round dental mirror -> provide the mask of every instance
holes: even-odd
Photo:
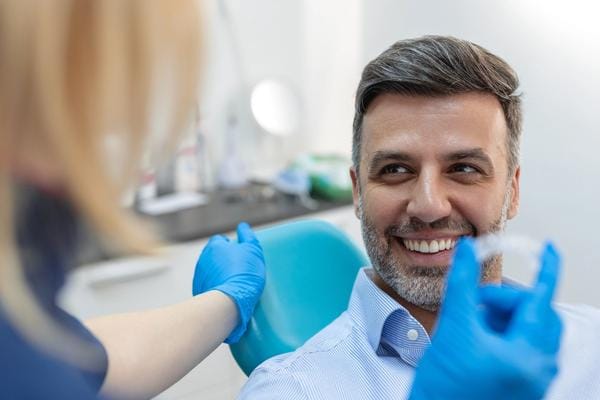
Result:
[[[300,113],[300,103],[297,95],[290,86],[279,80],[275,79],[266,79],[261,81],[252,88],[250,101],[251,111],[254,119],[263,130],[268,133],[277,136],[289,136],[295,133],[299,129]]]

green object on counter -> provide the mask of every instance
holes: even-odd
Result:
[[[324,199],[334,201],[344,201],[352,199],[352,185],[349,173],[351,162],[348,158],[337,155],[305,155],[300,157],[293,163],[292,167],[302,169],[308,172],[311,184],[311,197]]]

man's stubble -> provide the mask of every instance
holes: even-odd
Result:
[[[403,233],[416,232],[424,227],[432,229],[439,229],[446,228],[463,232],[467,231],[474,235],[476,231],[474,225],[466,221],[452,221],[445,219],[428,224],[420,221],[409,221],[400,225],[390,225],[384,232],[384,240],[380,239],[376,228],[364,211],[363,198],[359,190],[358,216],[361,222],[363,240],[374,269],[384,282],[396,292],[403,299],[421,308],[434,312],[438,311],[442,302],[446,283],[445,276],[449,266],[424,266],[404,265],[394,258],[392,251],[394,236]],[[501,257],[495,256],[486,260],[482,265],[481,282],[488,282],[497,276],[501,276]],[[492,223],[486,231],[480,233],[501,233],[505,227],[510,204],[511,192],[510,187],[505,197],[499,218]]]

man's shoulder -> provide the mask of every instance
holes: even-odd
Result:
[[[600,309],[592,306],[581,304],[560,304],[556,304],[556,309],[562,320],[563,324],[563,338],[561,347],[569,352],[577,352],[582,350],[582,344],[589,349],[590,344],[600,352],[600,346],[596,345],[597,339],[597,334],[600,329]]]
[[[265,372],[279,374],[291,373],[309,369],[313,371],[316,365],[322,358],[334,357],[338,354],[337,350],[351,339],[352,335],[355,334],[354,325],[346,311],[324,328],[312,337],[303,345],[293,352],[283,354],[270,358],[258,366],[255,371]]]
[[[294,399],[326,399],[338,397],[340,390],[352,390],[352,383],[370,370],[369,360],[374,356],[363,328],[351,318],[348,312],[344,312],[336,319],[311,338],[294,352],[278,355],[264,362],[255,369],[242,389],[239,399],[248,399],[257,400],[279,398]],[[330,378],[335,375],[335,379]]]
[[[556,303],[556,310],[566,323],[590,325],[596,325],[600,324],[600,308],[584,304],[576,304]]]
[[[363,341],[356,335],[360,335],[348,313],[344,312],[335,320],[311,338],[303,345],[293,352],[283,354],[270,358],[258,366],[252,373],[243,388],[239,398],[246,399],[279,398],[276,396],[285,394],[286,399],[322,398],[322,396],[316,393],[327,392],[328,380],[336,366],[347,366],[349,360],[348,349],[355,341]]]
[[[600,331],[600,309],[588,305],[556,304],[556,309],[563,322],[563,332],[559,356],[559,373],[552,386],[547,398],[558,399],[582,399],[599,398],[600,392],[600,375],[598,369],[600,361],[600,344],[598,344],[597,336]]]
[[[597,339],[598,333],[600,330],[600,309],[588,305],[556,304],[556,308],[563,322],[563,332],[561,344],[561,358],[564,365],[580,365],[584,360],[588,360],[592,363],[597,364],[600,360],[600,346]]]

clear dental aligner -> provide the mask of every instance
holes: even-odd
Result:
[[[526,263],[529,268],[534,269],[538,268],[540,256],[543,249],[543,243],[530,237],[524,235],[506,234],[488,234],[475,239],[474,241],[477,260],[481,262],[495,255],[500,255],[508,253],[513,253],[525,258]]]

